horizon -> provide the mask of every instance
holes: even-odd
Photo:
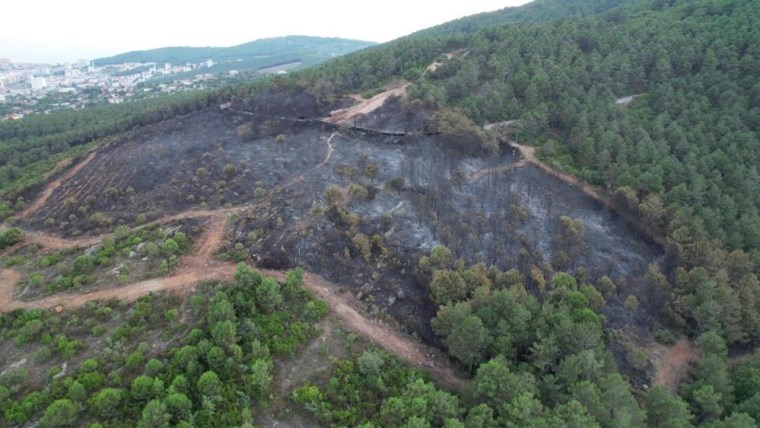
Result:
[[[120,12],[117,20],[112,13],[98,9],[98,4],[87,0],[75,0],[67,2],[44,1],[33,4],[18,2],[6,6],[6,17],[30,17],[26,19],[9,19],[0,30],[0,58],[7,58],[16,63],[42,63],[49,64],[73,62],[83,59],[92,60],[128,52],[171,47],[230,47],[262,39],[302,35],[314,37],[330,37],[380,43],[384,43],[424,29],[466,16],[527,4],[531,0],[478,0],[440,7],[394,0],[380,4],[356,6],[346,0],[327,0],[319,3],[297,4],[285,2],[263,6],[245,5],[240,13],[229,14],[230,9],[241,9],[241,6],[229,0],[223,0],[210,10],[192,8],[182,4],[172,2],[150,3],[145,0],[136,0]],[[292,14],[293,8],[300,8],[297,16]]]

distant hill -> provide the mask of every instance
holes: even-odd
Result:
[[[217,64],[208,71],[221,72],[233,69],[242,71],[262,69],[282,64],[300,61],[302,66],[311,65],[364,48],[375,45],[374,42],[361,41],[345,39],[302,36],[287,36],[283,37],[262,39],[231,47],[171,47],[129,52],[110,57],[93,60],[96,66],[103,66],[130,62],[151,63],[170,63],[174,65],[194,64],[209,60]]]

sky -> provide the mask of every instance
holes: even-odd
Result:
[[[16,0],[3,3],[0,21],[0,58],[9,58],[15,62],[40,62],[44,63],[71,62],[81,59],[92,59],[130,51],[170,46],[231,46],[263,38],[298,35],[346,38],[378,42],[385,42],[463,16],[524,4],[530,0],[482,0],[450,1],[378,0],[367,2],[352,0],[327,0],[295,1],[289,0],[249,1],[215,0],[211,1],[133,0],[120,2],[83,0]]]

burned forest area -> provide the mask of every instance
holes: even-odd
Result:
[[[647,314],[622,311],[623,300],[632,293],[646,300],[646,291],[640,280],[650,264],[663,262],[663,251],[610,210],[577,189],[520,160],[522,155],[503,140],[500,154],[485,154],[448,146],[442,137],[434,135],[376,136],[302,120],[330,114],[308,97],[269,94],[226,110],[211,108],[130,132],[97,152],[91,161],[57,190],[42,208],[21,223],[29,229],[72,237],[110,233],[117,224],[135,227],[190,212],[229,212],[229,219],[219,256],[237,261],[250,261],[263,268],[283,270],[298,267],[324,276],[357,296],[371,316],[388,317],[433,345],[437,343],[429,324],[438,307],[429,297],[428,280],[417,273],[419,260],[437,246],[447,247],[466,267],[478,264],[550,279],[553,271],[566,271],[593,283],[606,276],[618,286],[603,310],[611,327],[646,325]],[[359,119],[359,125],[382,125],[394,131],[408,127],[394,97],[384,107]],[[534,284],[530,292],[538,293],[539,278],[527,279]]]

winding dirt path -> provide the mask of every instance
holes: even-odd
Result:
[[[186,269],[181,273],[169,277],[152,279],[131,284],[127,286],[106,289],[85,293],[66,293],[49,296],[38,300],[25,302],[14,300],[10,302],[0,302],[0,310],[5,312],[20,308],[24,309],[61,307],[67,309],[76,308],[90,301],[115,299],[127,301],[133,301],[142,296],[151,292],[165,291],[170,292],[184,293],[194,290],[197,283],[203,280],[217,280],[222,281],[230,279],[234,272],[234,265],[221,265],[217,266],[199,266],[193,269]]]
[[[213,254],[220,246],[224,236],[224,232],[227,221],[228,212],[217,214],[211,217],[204,233],[198,241],[195,254],[200,257],[211,258]]]
[[[37,244],[48,249],[55,250],[59,250],[69,248],[77,248],[88,247],[100,243],[108,235],[92,236],[77,238],[64,238],[51,235],[48,235],[37,232],[26,232],[24,240],[24,244]]]
[[[328,163],[334,151],[334,146],[332,145],[332,141],[334,137],[338,135],[338,132],[333,132],[330,136],[326,141],[326,144],[328,148],[327,153],[325,159],[316,166],[310,170],[310,172],[322,167]]]

